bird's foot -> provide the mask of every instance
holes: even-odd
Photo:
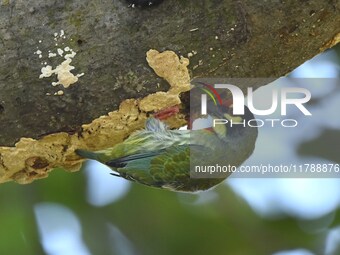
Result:
[[[173,116],[179,112],[179,106],[177,105],[175,106],[169,107],[159,111],[154,114],[154,117],[160,120],[165,120],[170,117]]]

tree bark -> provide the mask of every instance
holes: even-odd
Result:
[[[9,150],[23,137],[38,139],[48,134],[61,133],[76,134],[82,130],[82,125],[119,108],[120,103],[126,99],[135,98],[142,98],[158,91],[169,91],[169,83],[157,75],[149,66],[146,60],[146,52],[151,48],[159,51],[170,50],[190,58],[189,72],[191,78],[198,77],[280,77],[314,56],[339,42],[340,6],[339,2],[330,0],[270,1],[265,2],[248,0],[167,0],[158,6],[144,9],[129,7],[124,0],[79,0],[59,1],[49,0],[43,1],[3,0],[0,6],[0,145]],[[67,88],[50,86],[56,78],[38,79],[43,65],[47,62],[55,66],[58,64],[56,58],[47,58],[48,51],[54,52],[69,46],[77,53],[72,63],[76,68],[73,73],[85,73],[76,83]],[[42,158],[37,161],[31,159],[27,164],[49,165]],[[4,164],[4,155],[0,153],[0,169]],[[11,175],[1,174],[7,176],[2,180],[17,179]],[[53,95],[59,90],[63,90],[63,95]],[[38,50],[43,53],[40,59]],[[66,35],[60,35],[63,29]],[[58,33],[57,39],[53,33]]]

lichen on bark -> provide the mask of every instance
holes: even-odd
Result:
[[[82,130],[74,134],[70,134],[63,132],[47,135],[40,139],[26,138],[21,138],[19,142],[13,147],[0,147],[0,183],[12,180],[22,184],[26,184],[32,182],[33,180],[47,177],[49,172],[55,168],[62,168],[68,171],[77,171],[81,166],[83,160],[74,154],[75,149],[99,150],[110,147],[122,141],[134,131],[143,128],[145,121],[150,114],[165,108],[181,104],[179,97],[180,93],[190,90],[190,77],[187,67],[190,61],[184,57],[179,58],[174,52],[168,51],[161,53],[155,50],[150,50],[147,54],[147,60],[151,68],[161,77],[169,82],[170,88],[168,92],[157,92],[140,99],[128,99],[123,101],[119,106],[119,110],[111,112],[94,120],[89,124],[82,125]],[[185,124],[184,116],[180,113],[167,120],[169,127],[179,127]]]

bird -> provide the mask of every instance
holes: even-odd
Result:
[[[242,164],[253,152],[257,135],[257,128],[239,125],[235,125],[231,127],[224,125],[194,130],[170,130],[162,120],[154,117],[149,117],[145,123],[145,128],[134,132],[126,139],[122,142],[111,147],[103,150],[93,152],[80,149],[74,151],[81,157],[98,161],[108,166],[114,171],[112,175],[120,177],[141,184],[156,188],[160,188],[177,192],[195,192],[207,190],[217,185],[227,178],[231,173],[230,171],[221,173],[212,173],[208,171],[196,171],[199,169],[207,169],[208,166],[225,165],[236,167]],[[218,110],[216,115],[218,115],[230,118],[230,108],[224,111]],[[248,119],[254,117],[247,107],[244,118]]]

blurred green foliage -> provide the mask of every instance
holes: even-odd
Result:
[[[37,181],[32,184],[24,186],[13,183],[4,184],[0,186],[0,254],[21,254],[30,255],[45,254],[40,243],[33,208],[39,202],[50,202],[62,204],[72,210],[77,215],[82,225],[83,239],[93,255],[116,254],[111,251],[112,240],[110,240],[107,228],[108,223],[115,225],[132,243],[138,255],[166,255],[209,254],[220,255],[231,254],[235,255],[242,254],[262,255],[269,254],[282,250],[304,248],[321,254],[323,239],[325,232],[313,233],[308,233],[301,228],[298,220],[284,216],[271,219],[266,219],[256,215],[242,199],[234,194],[227,186],[222,184],[216,189],[217,197],[205,203],[195,203],[198,195],[186,194],[178,194],[167,191],[154,189],[134,184],[126,196],[116,202],[104,207],[93,207],[86,201],[86,182],[85,175],[81,172],[71,174],[61,171],[53,171],[49,178]],[[335,226],[340,223],[339,213],[331,225]]]

